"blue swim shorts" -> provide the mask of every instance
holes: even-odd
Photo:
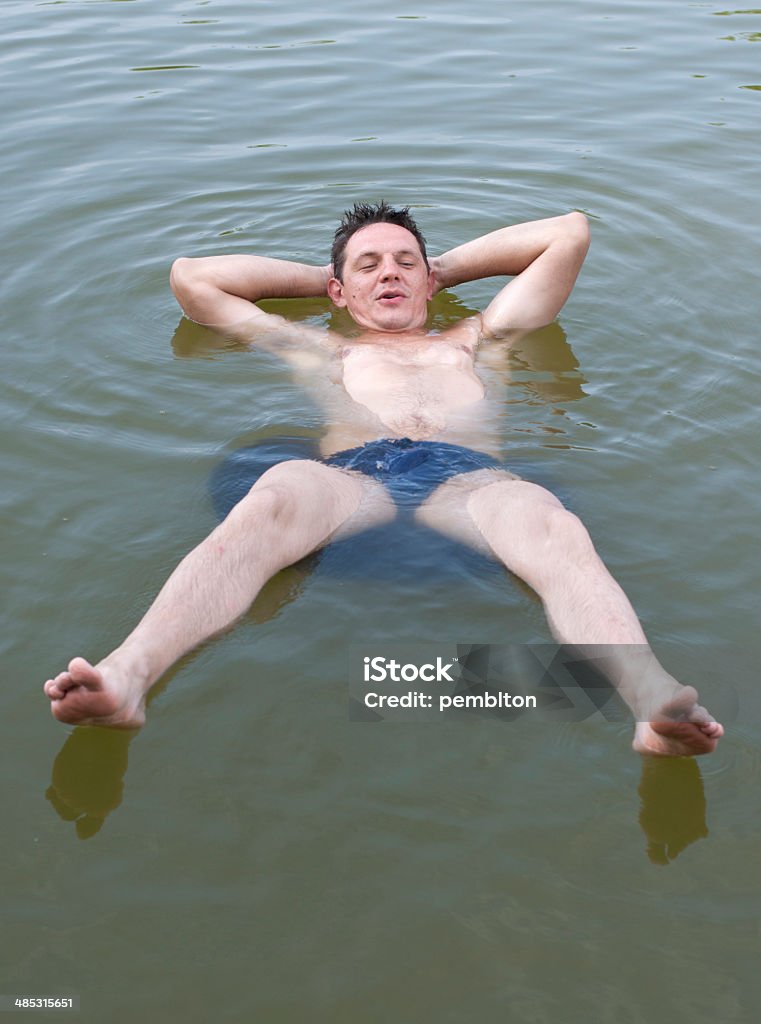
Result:
[[[361,472],[383,483],[396,502],[403,507],[417,507],[442,483],[456,475],[484,468],[506,468],[499,460],[487,454],[450,443],[404,439],[383,439],[342,451],[321,460],[315,439],[279,437],[262,441],[254,446],[240,449],[229,456],[212,473],[209,486],[216,513],[222,520],[265,471],[278,463],[293,459],[312,459],[333,466]]]
[[[415,441],[408,438],[374,440],[359,447],[339,452],[322,460],[327,465],[360,472],[383,483],[396,502],[408,506],[421,504],[445,481],[457,475],[485,468],[506,468],[498,459],[485,453],[457,445],[435,441]]]

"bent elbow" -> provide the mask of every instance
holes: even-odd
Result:
[[[568,227],[569,236],[583,248],[585,252],[588,249],[591,239],[589,223],[587,216],[583,213],[579,211],[572,211],[566,215],[566,219]]]
[[[171,267],[169,278],[170,288],[180,303],[183,302],[181,296],[186,289],[191,266],[194,262],[191,258],[181,257],[174,261]]]
[[[182,257],[175,260],[170,270],[170,286],[185,316],[197,323],[209,325],[222,323],[228,318],[223,303],[230,298],[219,285],[216,271],[217,263],[215,257],[204,257],[190,258]]]
[[[170,272],[169,281],[171,289],[184,314],[192,320],[202,322],[207,313],[209,282],[204,277],[202,265],[204,259],[181,257],[173,262]]]

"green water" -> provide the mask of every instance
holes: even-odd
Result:
[[[761,747],[757,726],[759,465],[757,431],[761,11],[664,0],[389,5],[385,7],[209,0],[5,0],[0,10],[4,248],[3,273],[2,506],[4,798],[1,995],[80,995],[83,1021],[451,1022],[754,1022],[757,1016]],[[504,395],[504,453],[544,472],[583,517],[667,666],[729,710],[728,736],[712,758],[641,767],[624,722],[364,725],[347,720],[346,645],[365,642],[528,643],[550,639],[537,600],[501,574],[394,580],[295,568],[272,583],[237,629],[181,662],[158,693],[138,737],[64,727],[50,719],[40,685],[76,654],[101,658],[132,628],[174,563],[215,524],[206,480],[228,452],[289,431],[318,436],[320,413],[273,356],[224,347],[181,319],[166,282],[174,257],[248,251],[325,263],[336,217],[357,198],[412,204],[433,253],[506,223],[580,209],[591,218],[594,245],[559,324],[527,340],[496,373],[510,376]],[[438,299],[438,314],[485,305],[496,284],[484,281]],[[324,324],[331,313],[318,301],[292,313]]]

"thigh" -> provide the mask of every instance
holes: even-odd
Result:
[[[506,470],[484,469],[453,478],[440,486],[417,511],[416,518],[429,527],[501,561],[524,578],[544,546],[549,531],[566,520],[578,522],[553,493],[541,486],[522,479]]]
[[[439,486],[415,512],[416,521],[442,534],[450,537],[494,558],[494,551],[478,524],[471,507],[474,496],[498,485],[501,490],[511,490],[514,486],[526,483],[506,469],[486,468],[456,476]]]
[[[276,492],[287,519],[299,524],[300,528],[314,528],[317,533],[327,534],[324,544],[362,531],[395,518],[396,508],[384,486],[361,473],[330,466],[311,460],[288,460],[268,469],[249,490],[248,495],[232,510],[244,509],[247,503],[254,503],[264,491]]]

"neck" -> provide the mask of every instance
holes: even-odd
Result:
[[[394,332],[369,329],[361,329],[354,340],[360,343],[381,345],[385,344],[398,345],[421,341],[430,336],[430,332],[425,328],[420,328]]]

